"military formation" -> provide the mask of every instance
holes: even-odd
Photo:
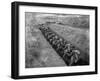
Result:
[[[78,60],[79,60],[80,52],[73,44],[71,44],[62,37],[60,36],[49,27],[47,25],[43,24],[41,24],[39,28],[43,35],[52,47],[57,53],[59,56],[60,54],[60,56],[64,61],[66,64],[67,65],[69,66],[77,64]]]

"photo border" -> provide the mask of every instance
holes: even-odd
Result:
[[[98,37],[97,34],[97,29],[98,31],[97,26],[98,23],[97,18],[97,12],[98,14],[97,10],[98,11],[96,6],[89,6],[73,5],[55,4],[43,3],[39,3],[23,2],[12,2],[11,11],[11,16],[12,14],[11,18],[12,22],[11,20],[12,25],[11,23],[12,26],[11,31],[11,48],[12,46],[11,50],[12,54],[11,52],[11,77],[14,79],[18,79],[33,78],[37,78],[48,77],[52,77],[65,76],[80,75],[96,74],[97,74],[98,71],[96,70],[98,69],[97,66],[98,63],[97,62],[98,58],[97,60],[97,50],[98,52],[97,48],[98,50],[97,45],[98,44],[97,37]],[[65,8],[81,9],[87,9],[92,10],[90,9],[95,10],[95,71],[84,72],[68,73],[51,74],[36,75],[32,75],[20,76],[19,73],[19,7],[20,5],[29,6],[35,6],[50,7]]]

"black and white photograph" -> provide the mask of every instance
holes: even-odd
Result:
[[[28,68],[45,67],[51,67],[66,66],[66,67],[70,66],[74,66],[89,65],[89,15],[73,14],[59,14],[55,13],[51,14],[52,13],[29,12],[25,12],[25,67]]]
[[[12,56],[11,65],[12,63],[11,77],[15,79],[34,78],[50,77],[63,76],[81,75],[92,74],[97,74],[97,7],[91,6],[70,5],[52,4],[45,3],[17,2],[13,2],[12,5]]]

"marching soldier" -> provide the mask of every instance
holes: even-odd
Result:
[[[69,43],[69,42],[65,40],[53,31],[48,27],[47,27],[44,25],[43,25],[39,28],[46,39],[51,45],[55,50],[62,58],[68,66],[74,65],[77,64],[75,65],[80,64],[88,64],[88,62],[85,62],[84,59],[80,58],[82,59],[79,58],[80,54],[83,55],[81,54],[85,54],[84,53],[73,45]],[[84,56],[85,58],[86,53]]]

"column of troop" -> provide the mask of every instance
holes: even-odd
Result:
[[[58,54],[60,55],[63,60],[64,60],[67,65],[72,65],[78,61],[80,53],[79,49],[78,51],[77,48],[73,45],[71,44],[62,37],[60,36],[49,27],[48,28],[45,24],[41,24],[39,28],[42,33],[51,46],[52,46],[57,53]]]

